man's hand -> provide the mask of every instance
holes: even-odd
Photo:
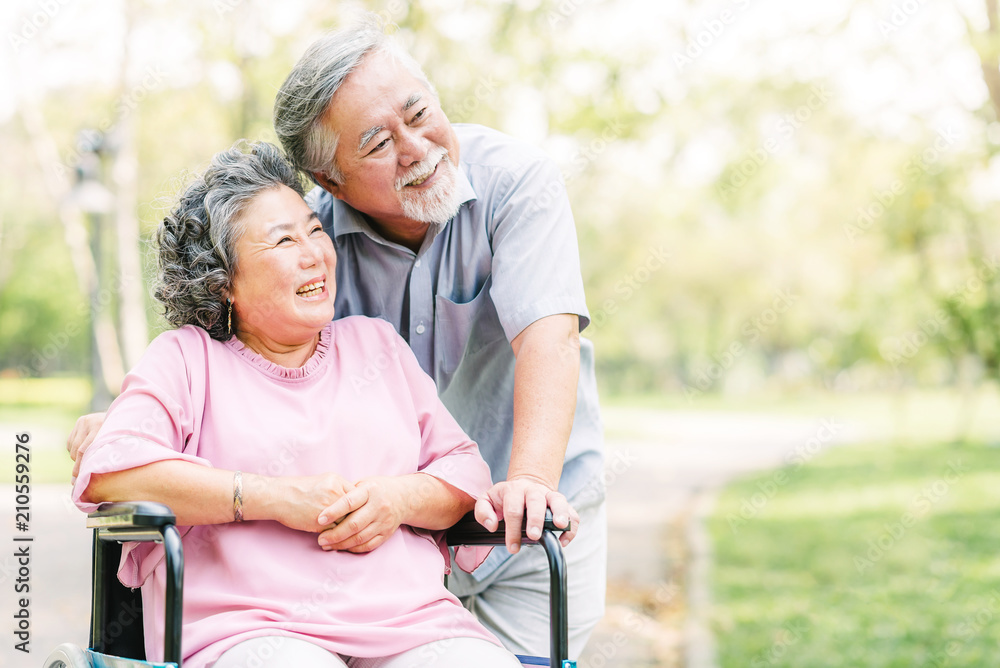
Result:
[[[67,440],[67,449],[75,463],[72,473],[73,478],[78,476],[82,457],[84,453],[94,441],[98,432],[105,420],[105,412],[83,415],[77,421]]]
[[[399,527],[406,516],[411,495],[407,492],[413,481],[402,476],[392,477],[373,477],[359,481],[353,489],[321,512],[318,520],[321,525],[334,525],[321,532],[318,541],[323,550],[343,550],[355,553],[371,552],[385,542]]]
[[[579,528],[579,516],[562,494],[538,480],[523,475],[497,484],[476,502],[475,517],[487,530],[495,531],[499,523],[498,515],[502,515],[506,526],[505,538],[507,548],[513,554],[520,550],[523,517],[527,511],[527,536],[534,541],[541,537],[546,507],[551,509],[555,526],[565,530],[560,537],[560,543],[565,547],[575,536]]]

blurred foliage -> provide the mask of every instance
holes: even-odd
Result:
[[[274,92],[309,41],[364,8],[379,13],[427,70],[452,121],[486,124],[537,142],[562,165],[576,215],[587,293],[602,385],[615,392],[730,393],[809,387],[868,389],[905,384],[969,384],[996,377],[1000,363],[1000,271],[990,270],[999,254],[1000,123],[982,80],[997,68],[997,39],[984,2],[923,9],[894,31],[884,29],[892,3],[857,1],[830,12],[802,7],[780,23],[781,2],[712,4],[597,0],[294,2],[231,1],[172,3],[145,0],[102,11],[125,15],[119,30],[89,22],[82,30],[58,30],[58,23],[79,20],[87,6],[63,8],[46,31],[12,56],[17,86],[36,90],[47,130],[68,173],[74,167],[80,130],[114,126],[125,117],[134,123],[138,157],[138,200],[147,281],[151,232],[189,174],[239,137],[274,140],[269,117]],[[0,180],[0,372],[41,376],[87,372],[89,307],[76,279],[62,226],[21,112],[0,124]],[[957,103],[942,89],[934,105],[895,103],[858,110],[871,91],[858,91],[850,72],[897,71],[900,100],[925,87],[926,63],[913,57],[911,44],[929,44],[925,59],[960,62],[974,87]],[[52,77],[56,83],[27,85],[63,62],[92,62],[86,77]],[[90,55],[92,41],[115,41],[127,61]],[[706,35],[709,42],[689,64],[677,58]],[[153,334],[165,327],[147,294],[147,313]],[[942,16],[961,28],[937,37]],[[89,71],[100,67],[129,70],[118,78]],[[856,40],[859,23],[877,38]],[[726,7],[735,14],[732,23],[717,23]]]

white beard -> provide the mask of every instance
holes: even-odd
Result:
[[[456,215],[461,205],[458,194],[456,168],[443,148],[428,157],[431,164],[438,160],[436,182],[426,190],[420,191],[406,190],[404,186],[397,189],[401,207],[406,217],[416,221],[440,226],[445,224]],[[419,176],[419,168],[411,171],[416,173],[415,179]],[[415,180],[411,177],[407,182]],[[424,166],[423,171],[429,171]]]

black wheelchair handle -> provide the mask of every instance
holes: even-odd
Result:
[[[501,519],[495,532],[490,532],[477,521],[473,512],[469,512],[446,532],[447,545],[503,545],[505,541],[505,521]],[[568,529],[556,526],[550,509],[546,509],[545,517],[542,529],[544,535],[546,531],[560,533]],[[526,514],[522,522],[522,530],[521,534],[522,542],[526,544],[538,544],[542,539],[535,540],[528,538],[526,533],[527,519]]]
[[[566,530],[555,525],[551,511],[547,508],[541,537],[537,540],[528,539],[525,530],[526,516],[522,523],[522,544],[541,544],[546,553],[550,572],[550,612],[551,620],[550,643],[551,648],[550,665],[557,668],[576,664],[568,660],[569,648],[568,633],[567,576],[566,566],[561,547],[557,534]],[[501,546],[505,544],[505,523],[501,520],[496,532],[490,532],[475,519],[474,513],[470,512],[445,533],[447,544],[452,546],[471,545],[488,545]]]

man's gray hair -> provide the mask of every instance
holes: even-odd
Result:
[[[304,196],[298,173],[275,145],[264,142],[248,143],[241,139],[233,147],[214,156],[208,169],[185,189],[176,206],[163,220],[156,232],[158,271],[155,298],[163,304],[165,317],[173,326],[195,325],[205,329],[215,340],[227,340],[227,297],[238,268],[236,245],[246,229],[239,220],[254,198],[265,191],[283,185]]]
[[[339,31],[329,33],[314,42],[297,63],[278,91],[274,105],[273,120],[275,131],[288,157],[296,167],[311,175],[315,172],[321,173],[340,185],[344,177],[335,162],[335,154],[339,138],[336,133],[322,122],[322,118],[337,90],[368,54],[385,53],[391,55],[415,77],[437,98],[437,93],[416,61],[400,46],[385,33],[381,19],[373,13],[367,13],[354,25]]]

